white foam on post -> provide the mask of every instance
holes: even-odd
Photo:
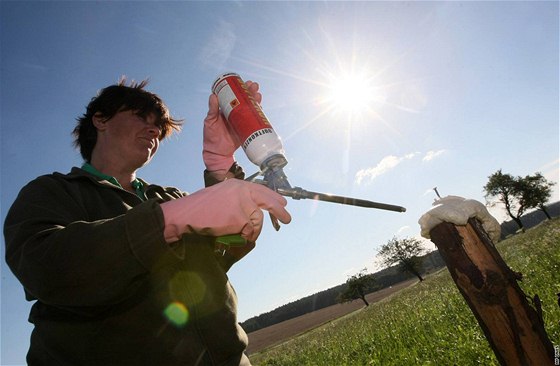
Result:
[[[443,222],[447,222],[462,226],[466,225],[469,218],[476,218],[481,222],[484,229],[486,231],[493,243],[497,243],[500,239],[501,231],[500,225],[496,219],[490,215],[488,211],[484,205],[478,201],[457,196],[447,196],[434,202],[432,209],[424,214],[418,221],[421,227],[421,235],[425,238],[430,239],[430,231],[436,226]]]

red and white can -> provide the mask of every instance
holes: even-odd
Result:
[[[287,164],[287,160],[285,159],[283,147],[280,138],[276,133],[259,105],[249,92],[245,83],[237,73],[228,73],[219,76],[213,84],[212,90],[218,97],[220,109],[226,119],[232,130],[238,137],[249,160],[262,169],[268,167],[268,163],[272,163],[276,166],[283,166]]]

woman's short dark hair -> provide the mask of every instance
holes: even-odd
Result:
[[[74,141],[75,147],[79,148],[81,154],[85,161],[90,162],[93,149],[97,141],[97,130],[93,123],[93,116],[99,112],[107,121],[119,112],[131,110],[140,116],[145,117],[153,113],[156,117],[156,125],[161,131],[159,139],[162,140],[171,134],[174,130],[179,132],[183,121],[171,117],[168,109],[159,96],[143,89],[149,81],[145,80],[138,82],[132,81],[127,87],[125,78],[121,78],[117,84],[109,86],[103,89],[94,97],[93,97],[88,105],[84,115],[77,119],[77,124],[73,131]]]

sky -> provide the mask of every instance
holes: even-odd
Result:
[[[305,200],[287,200],[292,222],[276,232],[268,221],[254,250],[228,273],[239,298],[239,321],[243,321],[294,300],[340,284],[364,268],[375,272],[377,249],[394,237],[419,237],[418,219],[432,206],[436,186],[441,196],[456,195],[485,202],[483,187],[497,169],[518,177],[541,172],[548,180],[559,183],[559,6],[557,1],[545,2],[244,2],[51,2],[1,1],[0,6],[0,44],[1,222],[22,186],[39,175],[67,171],[83,162],[72,144],[71,131],[91,98],[103,87],[116,83],[122,74],[133,80],[151,79],[147,89],[160,95],[176,118],[185,118],[184,130],[163,143],[151,164],[139,171],[138,176],[155,184],[175,186],[190,193],[203,188],[202,125],[212,82],[223,72],[237,72],[246,80],[258,81],[263,98],[262,107],[282,141],[289,162],[285,170],[291,184],[307,190],[337,194],[404,206],[408,211],[401,213]],[[21,287],[5,263],[3,244],[1,248],[1,365],[24,365],[32,327],[27,321],[29,307]],[[239,150],[235,157],[249,175],[257,170]],[[503,208],[495,207],[489,211],[501,221],[505,219]],[[557,183],[551,201],[559,200]]]

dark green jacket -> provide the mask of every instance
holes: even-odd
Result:
[[[28,359],[30,365],[250,365],[244,353],[248,337],[238,324],[236,317],[236,297],[225,273],[233,261],[216,253],[213,238],[190,235],[171,245],[165,243],[163,234],[164,220],[159,203],[184,196],[178,189],[148,185],[146,191],[147,201],[143,201],[134,194],[119,188],[78,168],[65,175],[56,173],[38,178],[23,188],[10,210],[5,221],[6,261],[25,289],[27,299],[34,302],[29,319],[34,325]]]

